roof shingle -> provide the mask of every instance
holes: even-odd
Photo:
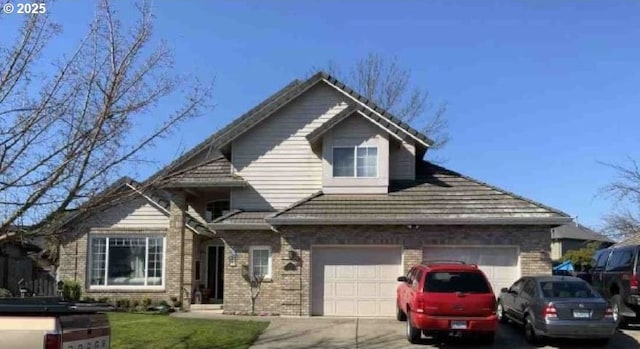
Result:
[[[162,186],[166,188],[173,187],[200,187],[223,186],[243,186],[247,183],[239,176],[231,173],[231,163],[225,158],[221,156],[205,162],[176,172],[168,175],[163,178]]]

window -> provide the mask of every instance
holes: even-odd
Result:
[[[633,263],[633,256],[634,254],[632,249],[620,249],[618,250],[614,250],[611,256],[608,264],[606,267],[606,271],[630,271]]]
[[[607,250],[609,249],[597,252],[597,257],[594,269],[594,271],[603,271],[605,268],[607,260],[608,259],[610,250]]]
[[[531,298],[534,298],[535,294],[535,282],[532,280],[527,280],[524,285],[522,289],[522,293],[527,296]]]
[[[540,284],[544,298],[596,298],[597,296],[586,282],[568,281],[548,281],[539,283]]]
[[[250,276],[258,276],[263,277],[266,279],[271,278],[272,263],[271,252],[271,248],[268,246],[250,246],[249,266],[249,270]]]
[[[333,149],[333,177],[377,177],[377,147],[337,147]]]
[[[413,289],[418,289],[422,276],[422,271],[417,271],[417,274],[416,272],[415,277],[411,285]]]
[[[432,272],[427,274],[427,278],[425,282],[424,290],[425,292],[446,293],[458,292],[467,293],[490,293],[488,282],[482,274],[477,272]]]
[[[90,286],[163,286],[164,255],[164,237],[115,237],[92,237],[90,241]]]
[[[229,200],[218,200],[207,203],[205,213],[205,219],[210,222],[222,216],[227,213],[230,209],[230,204]]]

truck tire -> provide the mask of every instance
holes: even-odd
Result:
[[[626,319],[620,314],[621,304],[622,300],[619,294],[615,294],[617,295],[612,296],[610,300],[613,312],[614,321],[615,321],[618,328],[625,328],[627,325],[627,319]]]

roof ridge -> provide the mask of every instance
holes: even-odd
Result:
[[[563,216],[570,217],[570,215],[562,211],[552,207],[543,204],[534,200],[524,197],[513,192],[509,191],[488,183],[460,173],[456,171],[449,169],[426,160],[422,160],[422,162],[429,166],[435,167],[449,172],[457,175],[463,178],[476,183],[482,185],[511,196],[552,212]]]
[[[265,217],[265,220],[271,219],[276,217],[291,210],[296,207],[317,197],[324,195],[324,193],[320,190],[304,198],[297,201],[286,207],[281,210],[277,211],[273,214]]]

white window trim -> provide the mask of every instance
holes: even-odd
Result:
[[[162,236],[150,234],[140,235],[102,234],[96,234],[89,237],[87,268],[87,276],[86,281],[89,291],[98,291],[103,290],[107,291],[112,290],[165,290],[166,280],[166,236]],[[148,254],[149,238],[162,238],[163,246],[162,271],[162,285],[93,285],[91,284],[93,253],[92,244],[94,239],[102,238],[106,238],[105,245],[105,282],[107,281],[108,269],[109,248],[108,241],[109,238],[139,238],[142,237],[147,238],[145,250],[147,254],[147,263],[145,263],[145,282],[147,282]]]
[[[253,270],[253,250],[268,250],[268,273],[264,277],[264,281],[271,281],[273,273],[272,266],[272,251],[271,246],[263,245],[258,245],[254,246],[249,246],[249,274],[250,276],[254,275]]]
[[[368,145],[364,145],[356,146],[333,146],[331,155],[332,159],[332,164],[331,173],[333,178],[362,178],[366,179],[375,178],[379,178],[380,171],[379,150],[378,145]],[[357,150],[360,148],[376,148],[376,176],[357,176],[357,159],[358,161]],[[335,166],[335,149],[353,149],[354,157],[354,161],[353,176],[335,176],[334,173],[333,166]]]

